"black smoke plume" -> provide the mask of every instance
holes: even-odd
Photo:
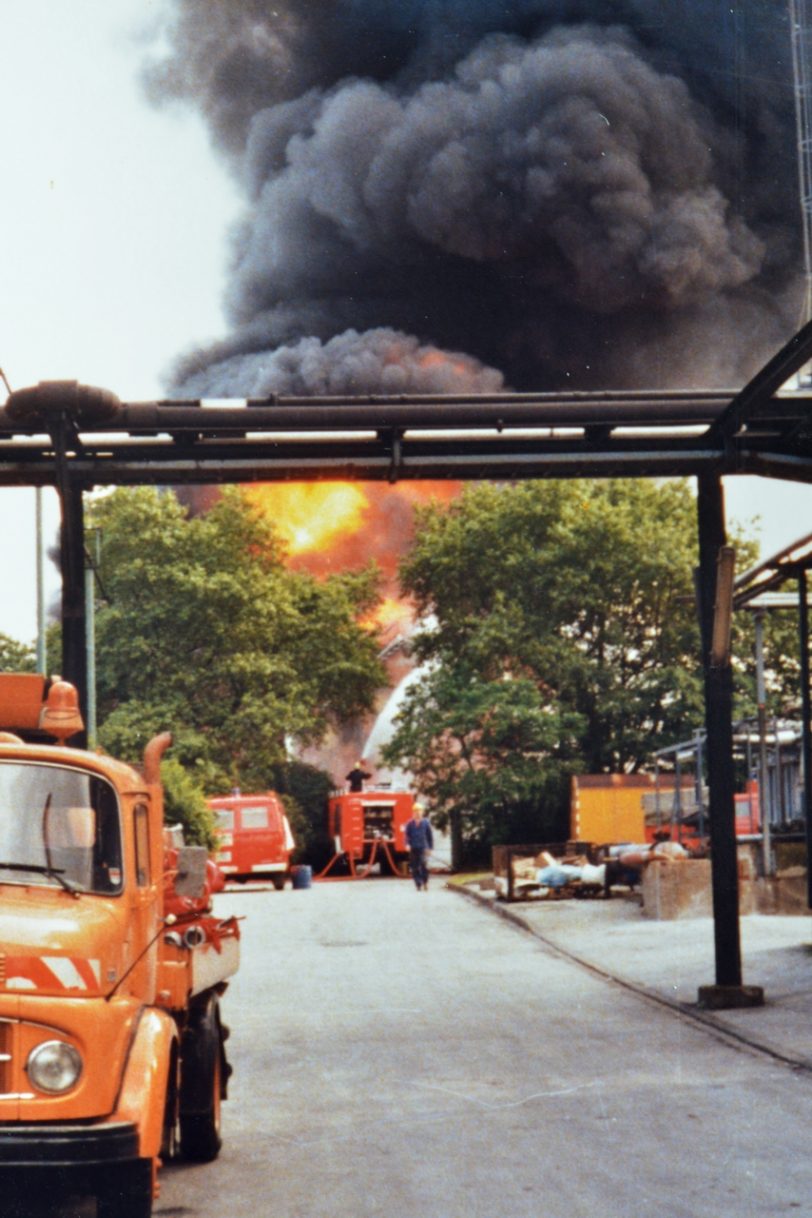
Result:
[[[222,342],[181,360],[172,391],[196,395],[494,389],[504,384],[523,389],[740,385],[798,326],[801,291],[798,193],[789,25],[778,0],[520,0],[167,0],[166,53],[147,69],[153,96],[186,100],[199,107],[246,193],[246,212],[234,239],[228,299],[230,332]]]

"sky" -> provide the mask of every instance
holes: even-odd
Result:
[[[170,363],[189,349],[218,339],[227,329],[222,310],[229,232],[241,210],[240,198],[223,162],[215,155],[201,119],[188,109],[154,107],[146,100],[139,81],[144,38],[161,0],[1,0],[0,24],[3,64],[0,81],[3,189],[0,193],[0,248],[2,252],[0,307],[0,367],[14,390],[44,380],[65,378],[108,388],[127,401],[164,396]],[[0,488],[0,567],[6,574],[0,605],[0,632],[31,643],[36,633],[35,492]],[[812,530],[812,488],[746,477],[727,479],[728,518],[750,525],[767,556]],[[46,543],[55,543],[59,508],[53,491],[43,492]],[[46,564],[46,594],[51,602],[60,585],[55,567]]]
[[[0,41],[4,49],[0,86],[0,121],[3,188],[0,192],[0,365],[13,390],[49,379],[72,379],[110,389],[127,401],[164,395],[164,371],[173,359],[193,343],[219,336],[224,328],[221,299],[229,226],[238,212],[238,196],[224,169],[212,154],[202,121],[189,111],[153,108],[144,98],[138,78],[143,53],[140,35],[155,9],[150,0],[1,0]],[[0,488],[0,568],[8,574],[0,603],[0,632],[29,643],[36,634],[34,490]],[[45,531],[50,544],[55,540],[59,511],[54,492],[43,492]],[[59,591],[58,574],[48,563],[45,582],[49,600]]]

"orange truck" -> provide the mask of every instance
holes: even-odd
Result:
[[[605,774],[574,775],[571,780],[571,809],[570,832],[572,839],[600,844],[650,842],[658,829],[670,829],[676,782],[674,774],[661,774],[659,783],[651,773]],[[743,838],[761,833],[758,782],[748,779],[745,791],[734,796],[736,835]],[[687,847],[696,848],[703,845],[695,802],[694,781],[690,776],[681,778],[681,802],[684,820],[674,826],[676,836]],[[708,827],[706,822],[703,833],[707,836]]]
[[[376,861],[384,873],[400,873],[408,856],[404,833],[405,825],[411,817],[415,799],[414,795],[408,792],[385,789],[371,789],[361,792],[350,792],[331,796],[328,803],[328,832],[334,843],[335,854],[322,875],[326,875],[336,861],[345,864],[354,877],[359,864],[364,874]]]
[[[573,840],[601,843],[643,842],[648,840],[645,809],[645,796],[655,791],[654,777],[646,773],[629,774],[608,774],[574,775],[571,780],[571,814],[570,835]]]
[[[273,791],[255,795],[244,795],[235,790],[231,795],[214,797],[207,801],[215,816],[218,845],[215,855],[216,863],[225,875],[241,881],[251,876],[269,875],[275,888],[281,890],[291,875],[291,856],[295,843],[282,801]]]
[[[149,1218],[158,1189],[158,1166],[176,1153],[197,1162],[215,1159],[220,1147],[220,1114],[229,1074],[219,1000],[239,963],[239,928],[235,920],[214,918],[206,878],[206,850],[166,843],[159,761],[172,739],[166,732],[148,743],[139,770],[98,753],[69,747],[67,742],[82,726],[75,687],[56,679],[0,674],[0,1189],[5,1205],[43,1193],[49,1198],[95,1197],[98,1218]]]

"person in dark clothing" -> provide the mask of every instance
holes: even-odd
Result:
[[[428,889],[428,859],[433,847],[433,833],[430,823],[424,817],[424,808],[420,803],[414,803],[412,817],[405,825],[405,838],[409,853],[409,864],[411,873],[418,891]]]
[[[363,790],[364,781],[369,779],[372,775],[363,769],[363,761],[359,760],[351,771],[346,776],[346,780],[349,784],[349,789],[351,793],[357,793]]]

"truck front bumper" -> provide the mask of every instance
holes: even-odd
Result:
[[[50,1124],[0,1124],[0,1189],[13,1192],[46,1190],[56,1195],[96,1193],[114,1180],[133,1185],[142,1178],[149,1180],[152,1161],[138,1158],[138,1131],[130,1122],[111,1122],[104,1124],[66,1123]]]

